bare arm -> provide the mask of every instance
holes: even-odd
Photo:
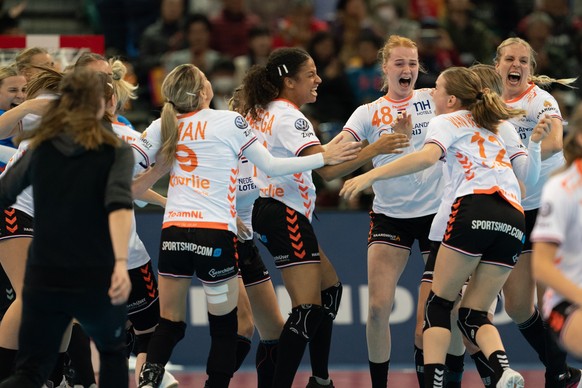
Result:
[[[354,171],[369,162],[375,157],[381,154],[389,154],[387,153],[397,154],[402,153],[401,148],[409,147],[409,140],[405,134],[395,133],[380,136],[378,140],[370,145],[365,139],[362,143],[363,149],[358,153],[357,158],[335,165],[328,165],[314,170],[326,181],[330,181],[348,174]],[[322,146],[311,146],[302,151],[301,156],[307,156],[321,151]],[[340,133],[336,138],[340,137],[342,142],[352,141],[351,136],[345,133]]]
[[[421,150],[405,155],[390,163],[375,168],[366,173],[346,181],[340,193],[343,196],[347,199],[353,198],[356,194],[369,187],[375,182],[379,180],[392,178],[400,176],[407,175],[420,171],[429,167],[436,163],[442,155],[442,151],[440,147],[431,143],[427,143]]]
[[[161,207],[165,207],[167,198],[163,196],[155,191],[151,189],[147,189],[143,194],[136,198],[135,199],[146,202],[150,204],[152,204],[157,205]]]
[[[582,305],[582,290],[579,286],[563,275],[561,271],[557,269],[554,263],[558,247],[555,243],[545,242],[537,242],[533,244],[532,267],[534,279],[553,289],[558,293],[562,295],[571,302],[578,305]]]
[[[22,103],[14,108],[10,109],[0,116],[0,139],[8,138],[17,135],[20,128],[19,123],[21,119],[28,114],[33,114],[40,115],[44,114],[53,100],[47,99],[33,99],[29,100],[26,100]]]
[[[541,146],[541,152],[542,160],[544,160],[559,152],[563,150],[563,124],[561,120],[556,118],[551,118],[550,122],[551,130],[548,136],[542,141]],[[540,120],[544,120],[543,118]]]

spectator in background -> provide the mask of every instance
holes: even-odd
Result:
[[[359,39],[358,49],[360,64],[347,69],[347,74],[355,99],[356,104],[359,105],[373,101],[385,94],[381,90],[383,82],[383,76],[382,69],[377,56],[378,51],[383,45],[382,39],[373,34],[363,34]]]
[[[236,69],[232,60],[227,58],[222,58],[215,63],[208,76],[209,80],[213,86],[214,96],[211,102],[211,108],[219,110],[229,110],[229,101],[232,96],[237,85],[235,73],[236,73]]]
[[[371,21],[368,15],[367,3],[363,0],[338,0],[336,8],[335,20],[329,20],[330,30],[334,38],[339,45],[339,50],[338,54],[341,61],[346,65],[350,63],[353,58],[357,57],[358,53],[358,39],[363,32],[372,32]]]
[[[247,53],[249,45],[249,33],[252,28],[260,23],[260,19],[254,14],[249,12],[246,8],[245,0],[222,0],[223,5],[219,14],[215,17],[211,19],[212,26],[215,31],[220,31],[220,33],[213,34],[211,40],[211,47],[219,52],[223,55],[233,58]]]
[[[319,31],[327,30],[328,26],[325,21],[317,19],[314,15],[314,9],[313,0],[292,0],[289,5],[288,16],[279,20],[274,38],[274,48],[285,47],[299,47],[306,48],[313,35]]]
[[[264,66],[266,64],[273,45],[273,38],[269,28],[257,26],[252,28],[249,30],[248,45],[248,52],[243,55],[238,56],[234,58],[234,63],[236,70],[236,81],[237,85],[241,83],[247,70],[252,66],[256,64]]]
[[[339,48],[331,33],[322,31],[315,34],[308,47],[308,52],[312,58],[318,70],[318,74],[322,80],[317,90],[318,98],[314,103],[307,105],[309,116],[319,124],[318,128],[322,137],[321,139],[325,144],[341,131],[345,122],[356,107],[354,95],[343,65],[338,56]]]
[[[210,38],[212,27],[208,18],[202,14],[190,14],[185,23],[185,35],[188,46],[184,49],[170,53],[164,57],[163,62],[167,73],[179,65],[189,63],[194,65],[203,72],[207,72],[211,70],[215,64],[221,57],[220,53],[210,48]]]
[[[441,27],[436,19],[426,19],[422,24],[418,41],[419,61],[425,71],[418,74],[417,87],[422,88],[428,87],[433,88],[440,73],[446,69],[453,66],[462,66],[458,53],[446,30]]]
[[[443,26],[451,38],[460,56],[460,58],[464,66],[470,66],[476,62],[483,63],[490,63],[494,56],[497,39],[492,32],[486,25],[472,17],[471,12],[473,5],[469,0],[447,0],[447,11],[446,16],[443,21]]]
[[[147,27],[141,37],[140,42],[140,50],[136,68],[140,84],[144,84],[147,76],[151,69],[161,65],[161,59],[162,55],[185,48],[185,44],[183,24],[184,20],[183,16],[185,12],[185,0],[161,0],[160,7],[160,18]]]
[[[154,23],[158,14],[157,1],[153,0],[94,0],[96,5],[100,20],[100,24],[105,40],[105,44],[107,56],[115,56],[120,55],[135,58],[138,56],[138,52],[139,40],[142,33],[150,24]]]
[[[419,35],[420,25],[418,21],[407,18],[403,2],[396,0],[371,0],[370,5],[374,31],[378,36],[385,38],[391,35],[396,35],[403,36],[416,41]]]
[[[7,9],[3,9],[4,0],[0,0],[0,34],[9,35],[23,35],[26,33],[19,27],[19,19],[21,14],[26,7],[27,3],[26,1],[21,1]]]

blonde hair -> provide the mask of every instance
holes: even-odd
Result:
[[[529,52],[530,76],[528,81],[532,82],[541,87],[548,87],[553,83],[557,83],[572,88],[576,88],[570,85],[578,79],[576,78],[555,79],[545,75],[534,75],[537,65],[536,56],[537,54],[528,42],[518,37],[512,37],[506,39],[498,45],[496,52],[496,55],[493,62],[497,65],[499,64],[502,56],[503,55],[502,50],[508,46],[515,44],[522,44]]]
[[[25,133],[24,138],[31,138],[30,146],[34,148],[43,142],[64,134],[70,136],[74,142],[88,149],[96,149],[103,144],[118,146],[121,142],[113,132],[105,129],[101,123],[101,119],[96,117],[103,105],[107,84],[111,82],[111,78],[103,73],[83,69],[72,71],[64,75],[59,87],[60,98],[54,101],[47,113],[43,117],[37,130]]]
[[[495,71],[495,66],[490,65],[486,65],[482,63],[479,63],[468,68],[474,72],[478,75],[481,81],[481,85],[485,88],[489,88],[496,93],[501,96],[503,93],[503,80],[497,71]]]
[[[469,69],[461,67],[452,67],[442,72],[441,75],[445,80],[446,84],[445,88],[447,93],[454,96],[460,100],[463,108],[470,110],[476,123],[481,127],[490,131],[496,133],[500,120],[504,120],[525,114],[525,110],[514,109],[508,108],[500,96],[489,88],[483,88],[482,82],[480,78],[476,73]]]
[[[40,47],[30,47],[32,48],[27,48],[21,51],[16,55],[15,60],[16,65],[19,72],[23,73],[31,67],[31,61],[33,56],[40,54],[49,54],[48,50],[44,48]]]
[[[12,65],[4,66],[0,67],[0,86],[6,77],[7,78],[16,76],[21,75],[18,71],[16,66],[14,65],[16,64],[10,64]]]
[[[31,99],[34,98],[44,90],[49,91],[55,93],[58,91],[59,86],[64,74],[58,71],[51,68],[45,67],[36,67],[41,70],[39,73],[37,73],[31,78],[27,84],[27,99]]]
[[[117,100],[116,112],[121,111],[128,101],[137,99],[136,91],[138,87],[126,81],[124,78],[127,72],[127,69],[124,63],[118,59],[112,58],[108,60],[112,70],[113,90]]]
[[[398,47],[402,47],[415,49],[418,53],[418,48],[415,42],[409,38],[398,35],[390,35],[386,41],[384,45],[378,52],[378,57],[381,61],[382,65],[388,61],[393,50]],[[383,91],[388,89],[388,81],[385,74],[383,74],[383,83],[381,89]],[[419,71],[423,72],[426,70],[419,65]]]
[[[161,113],[161,130],[162,140],[161,153],[166,160],[172,160],[174,157],[178,140],[178,121],[176,115],[197,110],[201,104],[200,92],[203,87],[203,79],[202,72],[195,66],[191,64],[182,64],[173,69],[165,78],[162,84],[161,91],[164,102]]]

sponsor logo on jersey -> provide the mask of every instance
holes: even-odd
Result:
[[[236,126],[237,127],[241,129],[246,129],[248,126],[248,124],[246,120],[241,116],[236,116],[234,121]]]
[[[188,242],[166,241],[162,241],[162,251],[188,251],[202,256],[215,257],[220,257],[222,253],[222,248],[216,248],[200,245],[193,243]]]
[[[430,100],[426,99],[428,100],[420,101],[413,103],[414,108],[417,115],[423,115],[432,114],[432,109],[431,105]]]
[[[539,212],[539,216],[543,216],[544,217],[550,215],[552,211],[552,207],[550,203],[548,202],[544,202],[541,206]]]
[[[301,131],[306,131],[309,129],[309,125],[308,121],[302,118],[300,118],[296,120],[294,124],[295,128]]]
[[[242,192],[247,191],[256,190],[257,188],[252,178],[250,177],[245,177],[243,178],[238,178],[238,190]]]

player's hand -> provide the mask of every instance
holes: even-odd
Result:
[[[552,117],[546,114],[543,118],[540,119],[534,128],[531,136],[530,137],[530,141],[538,143],[547,137],[551,132],[551,123]]]
[[[111,285],[108,291],[109,296],[113,305],[121,305],[126,303],[129,297],[131,289],[131,283],[128,272],[127,267],[127,259],[119,259],[121,260],[116,260],[113,273],[111,279]]]
[[[399,112],[395,121],[393,122],[392,127],[394,133],[401,133],[406,135],[409,140],[412,136],[412,116],[405,111]]]
[[[325,165],[335,165],[347,161],[354,159],[358,156],[357,155],[361,148],[361,143],[353,141],[346,142],[342,141],[344,134],[340,134],[333,139],[325,145],[323,154],[324,160]]]
[[[358,193],[370,187],[374,182],[369,173],[365,173],[354,178],[347,180],[341,190],[339,195],[344,197],[346,200],[350,200],[356,197]]]
[[[381,135],[375,142],[370,145],[375,151],[378,155],[383,154],[400,154],[403,152],[402,149],[408,147],[410,143],[408,136],[404,134],[400,133],[392,133],[390,134],[386,133]]]
[[[241,219],[237,216],[236,220],[237,228],[237,235],[240,240],[244,240],[247,241],[252,239],[253,237],[253,233],[249,230]]]

